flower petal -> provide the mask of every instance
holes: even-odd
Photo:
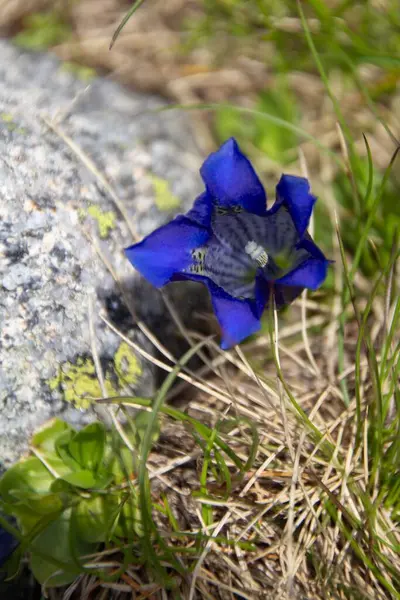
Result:
[[[279,309],[290,304],[301,294],[304,289],[304,286],[294,286],[274,284],[275,304],[278,310]]]
[[[0,568],[4,564],[11,554],[15,549],[17,545],[17,541],[8,531],[1,527],[0,528]]]
[[[187,218],[191,220],[204,227],[209,228],[211,225],[211,221],[213,209],[213,205],[212,198],[207,191],[198,197],[195,201],[193,206],[186,215]]]
[[[309,238],[303,240],[297,245],[297,249],[302,250],[306,250],[309,254],[309,258],[307,258],[294,269],[290,272],[279,279],[275,280],[277,284],[292,286],[297,286],[314,290],[318,289],[325,279],[327,274],[327,269],[330,262],[323,254],[312,240]]]
[[[235,139],[231,138],[222,145],[219,150],[209,156],[201,167],[200,172],[208,191],[216,203],[222,206],[232,206],[239,205],[247,211],[259,215],[265,215],[267,201],[265,191],[249,160],[242,153]]]
[[[244,339],[260,329],[260,318],[255,315],[254,301],[246,300],[241,300],[234,298],[215,285],[210,281],[208,285],[211,295],[213,308],[221,328],[222,332],[221,348],[225,350],[239,343]]]
[[[310,193],[310,186],[308,180],[302,177],[287,175],[282,175],[280,180],[276,188],[278,206],[283,203],[287,208],[292,218],[298,233],[301,238],[307,229],[314,205],[317,198]]]
[[[207,230],[197,225],[184,216],[178,216],[172,221],[156,230],[139,243],[131,246],[125,250],[126,255],[134,267],[154,286],[160,287],[169,282],[174,274],[189,266],[193,260],[191,250],[200,247],[207,241],[209,234]]]

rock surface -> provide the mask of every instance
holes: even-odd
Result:
[[[186,210],[200,189],[197,168],[199,164],[184,116],[174,112],[150,112],[161,104],[157,98],[132,94],[109,80],[99,78],[88,83],[81,81],[50,55],[23,53],[5,41],[0,41],[0,439],[0,468],[12,463],[26,450],[31,431],[56,413],[74,422],[87,418],[81,410],[72,407],[74,403],[85,409],[89,404],[89,396],[101,395],[92,357],[90,321],[105,374],[107,393],[139,387],[140,393],[151,394],[154,382],[151,372],[101,320],[99,314],[102,308],[123,312],[114,279],[96,250],[96,244],[121,279],[134,278],[134,272],[122,253],[123,248],[134,241],[129,227],[103,183],[86,162],[87,156],[108,180],[128,215],[130,223],[140,236],[148,233],[172,215],[157,208],[154,181],[168,180],[173,194],[182,200],[181,210]],[[150,290],[143,311],[159,310],[159,299]],[[93,319],[89,319],[89,297],[93,299]],[[76,152],[67,144],[68,138],[77,146]],[[45,121],[58,124],[56,133]]]

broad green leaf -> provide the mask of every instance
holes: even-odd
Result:
[[[56,442],[62,433],[68,431],[72,432],[74,431],[70,425],[59,419],[55,418],[47,423],[38,431],[33,435],[31,443],[37,449],[49,452],[55,452]]]
[[[68,445],[69,452],[73,459],[84,469],[88,469],[92,471],[96,471],[103,460],[105,447],[105,427],[99,422],[90,424],[73,436]]]
[[[61,500],[58,494],[52,493],[42,495],[37,495],[33,497],[30,497],[26,504],[30,510],[35,512],[39,515],[43,516],[48,514],[52,512],[56,512],[62,509],[63,505]]]
[[[52,484],[51,488],[51,492],[52,492],[61,496],[64,494],[66,498],[76,494],[75,486],[61,478],[56,480]]]
[[[74,517],[76,529],[80,538],[85,541],[95,543],[108,541],[107,537],[118,514],[119,510],[119,502],[118,497],[110,494],[106,495],[96,495],[90,498],[81,500],[74,509]]]
[[[83,470],[77,470],[65,475],[62,479],[66,482],[74,486],[84,489],[90,489],[96,487],[97,478],[92,471],[81,469]]]
[[[31,553],[30,567],[34,576],[42,585],[45,584],[50,587],[55,587],[67,584],[73,581],[81,572],[74,563],[74,555],[80,556],[91,553],[95,550],[96,546],[83,541],[76,538],[70,539],[69,531],[70,525],[71,511],[69,508],[55,520],[50,523],[35,539]],[[60,566],[61,562],[64,566],[64,571]],[[42,554],[40,557],[35,550]],[[49,556],[46,560],[43,555]],[[71,549],[71,543],[75,546]]]
[[[80,466],[78,462],[73,458],[70,452],[69,445],[70,441],[74,438],[75,432],[67,430],[58,437],[55,443],[55,446],[57,454],[61,459],[67,467],[68,466],[71,470],[79,470]]]
[[[34,493],[44,493],[49,491],[51,484],[55,479],[44,466],[38,458],[34,457],[30,457],[18,463],[6,471],[0,480],[0,497],[6,502],[12,502],[16,500],[20,500]]]
[[[41,452],[39,456],[39,453],[37,456],[41,461],[45,467],[49,467],[54,475],[58,477],[62,477],[63,476],[71,471],[71,466],[65,463],[56,453],[52,452]]]
[[[2,508],[6,514],[14,517],[18,522],[20,530],[24,535],[29,533],[42,519],[47,513],[43,511],[41,512],[37,510],[37,504],[31,505],[28,500],[27,502],[13,502],[12,504],[8,503],[2,504]],[[51,512],[57,512],[57,510],[61,510],[62,505],[60,500],[59,504],[56,500],[49,506],[48,502],[44,502],[43,507],[47,509]]]

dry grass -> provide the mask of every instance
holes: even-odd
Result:
[[[327,335],[312,337],[312,348],[321,375],[317,378],[301,337],[301,324],[282,326],[280,330],[279,353],[286,384],[314,425],[318,427],[333,449],[328,458],[323,442],[317,443],[298,418],[286,394],[277,380],[268,339],[261,337],[239,350],[222,353],[213,343],[209,348],[209,361],[212,371],[200,378],[207,391],[197,392],[191,401],[185,402],[186,393],[182,388],[179,394],[188,414],[217,429],[229,419],[243,418],[224,438],[235,453],[245,461],[248,456],[251,436],[245,420],[251,418],[256,424],[260,440],[256,463],[242,478],[233,463],[227,460],[233,484],[227,498],[226,485],[209,473],[207,480],[207,498],[195,497],[203,464],[203,453],[192,437],[190,429],[167,417],[162,420],[160,437],[153,450],[148,463],[154,504],[169,505],[180,535],[171,527],[171,519],[155,514],[159,533],[172,544],[182,546],[181,563],[187,570],[187,577],[176,577],[182,599],[207,598],[230,599],[236,594],[249,599],[304,598],[310,600],[357,597],[339,590],[361,590],[363,598],[385,599],[389,597],[371,571],[351,548],[351,537],[368,557],[375,539],[368,530],[364,495],[369,496],[370,476],[366,459],[366,437],[361,445],[355,447],[355,401],[345,407],[338,377],[329,378],[332,367],[327,349],[332,342]],[[134,589],[140,598],[175,597],[156,587],[145,569],[130,566],[118,583],[109,584],[87,577],[80,582],[78,598],[103,596],[86,596],[89,589],[115,591],[109,597],[130,598]],[[400,543],[400,532],[391,519],[390,512],[378,507],[375,521],[382,554],[394,565],[399,559],[391,547]],[[94,560],[109,573],[121,566],[119,551],[102,553]],[[350,390],[355,387],[353,361],[355,340],[349,339],[347,356],[349,367],[346,372]],[[194,535],[200,532],[212,538],[198,555],[187,554],[195,547]],[[363,363],[363,412],[366,408],[370,386],[367,367]],[[212,524],[206,526],[200,509],[204,503],[212,507]],[[374,315],[374,338],[378,340],[384,326],[381,315]],[[318,318],[324,323],[330,316],[314,308],[314,315],[306,324],[307,328]],[[337,508],[338,519],[330,518],[326,502]],[[391,574],[383,570],[381,575],[391,582]],[[342,525],[350,531],[349,540],[343,534]],[[251,544],[251,550],[239,546],[239,542]],[[221,536],[232,544],[221,542]]]

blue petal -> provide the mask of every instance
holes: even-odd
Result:
[[[304,286],[294,286],[274,284],[275,304],[278,310],[279,309],[290,304],[301,294],[304,289]]]
[[[255,291],[256,298],[253,300],[242,300],[235,298],[226,292],[207,276],[187,272],[175,274],[171,281],[193,280],[204,284],[208,287],[211,297],[213,308],[222,331],[221,348],[225,350],[239,343],[244,339],[260,329],[260,319],[268,299],[269,289],[269,283],[264,280],[261,276],[256,278]]]
[[[307,250],[310,256],[293,270],[281,278],[276,280],[277,284],[292,286],[297,286],[314,290],[318,289],[326,278],[329,262],[313,241],[310,239],[303,239],[297,246],[298,249],[303,249]]]
[[[213,208],[213,204],[212,199],[208,192],[205,192],[196,199],[192,208],[186,215],[187,218],[208,229],[211,225],[211,221]]]
[[[260,329],[260,317],[255,314],[257,312],[254,305],[254,301],[246,300],[241,300],[234,298],[215,285],[211,281],[208,285],[211,295],[213,308],[221,328],[222,332],[221,348],[225,350],[239,343],[244,339]]]
[[[310,235],[306,233],[306,235],[297,245],[297,249],[305,249],[313,258],[330,263],[334,261],[327,260],[322,252],[312,239]]]
[[[310,186],[308,180],[304,178],[290,175],[282,175],[280,180],[276,188],[277,196],[277,206],[284,204],[287,208],[292,218],[298,233],[301,238],[308,227],[313,208],[317,198],[310,193]],[[273,210],[276,210],[274,204]]]
[[[6,530],[0,527],[0,568],[4,564],[16,547],[17,543],[16,539]]]
[[[260,268],[256,277],[255,288],[255,292],[254,311],[257,317],[260,319],[268,302],[270,293],[270,282],[266,280],[263,274]]]
[[[175,273],[189,266],[193,260],[191,253],[192,250],[201,246],[207,241],[209,234],[207,230],[197,225],[184,216],[178,216],[172,221],[156,230],[139,243],[127,248],[125,252],[127,257],[135,268],[152,284],[158,288],[169,282]]]
[[[273,290],[275,303],[275,307],[279,309],[291,303],[301,294],[304,289],[304,286],[297,286],[281,285],[275,281],[273,283]],[[272,282],[268,281],[263,278],[258,278],[256,285],[256,295],[257,313],[261,318],[261,316],[265,309],[269,304],[270,294],[270,287]]]
[[[206,185],[207,190],[211,195],[216,203],[222,206],[230,206],[239,205],[247,211],[259,215],[265,215],[267,201],[265,191],[249,160],[242,153],[235,139],[231,138],[223,144],[219,150],[208,157],[201,168],[200,173]]]

